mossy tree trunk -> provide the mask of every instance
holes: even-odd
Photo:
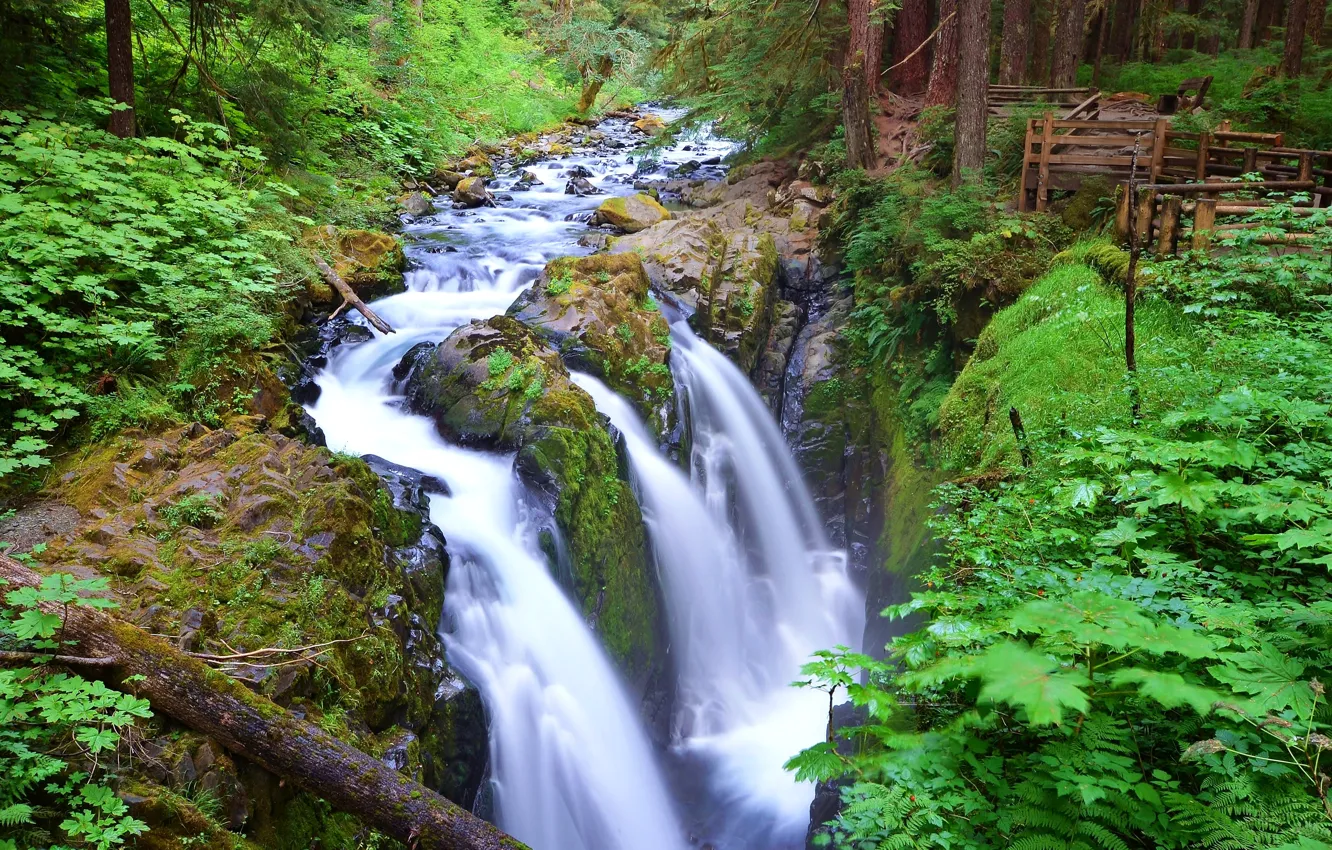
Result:
[[[934,46],[934,53],[924,106],[955,106],[958,82],[958,39],[957,0],[941,0],[939,8],[939,18],[941,22]]]
[[[149,701],[154,709],[216,740],[232,752],[326,800],[333,807],[356,816],[383,833],[417,850],[526,850],[522,844],[490,824],[366,754],[343,743],[316,726],[291,716],[285,709],[252,692],[237,681],[134,626],[93,609],[77,607],[67,613],[63,635],[76,643],[70,654],[114,659],[114,665],[94,667],[96,676],[110,676],[122,681],[131,676],[143,677],[123,686]],[[0,578],[8,589],[39,585],[42,576],[13,560],[0,555]]]
[[[977,182],[981,181],[986,149],[987,103],[989,65],[990,5],[989,0],[959,0],[959,39],[960,51],[952,181],[955,186],[963,182]]]
[[[109,132],[121,138],[129,138],[135,135],[135,99],[133,71],[132,24],[129,0],[105,0],[104,7],[107,56],[108,90],[111,100],[126,106],[111,113],[108,128]]]
[[[580,114],[586,114],[594,105],[597,97],[605,82],[611,74],[614,67],[612,58],[608,55],[600,57],[595,68],[585,75],[585,82],[584,87],[576,106],[576,111]]]
[[[917,50],[929,34],[928,18],[929,12],[927,0],[904,0],[894,20],[892,55],[894,64],[901,62],[891,73],[891,80],[894,90],[905,95],[918,95],[925,89],[928,73],[928,50]]]

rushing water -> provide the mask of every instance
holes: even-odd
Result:
[[[391,372],[406,350],[420,341],[437,342],[466,321],[502,313],[552,256],[587,253],[576,242],[587,230],[577,219],[603,200],[562,194],[568,170],[581,165],[608,194],[628,194],[635,173],[660,174],[675,163],[727,153],[730,144],[704,135],[663,150],[659,166],[633,162],[633,149],[592,151],[528,167],[544,182],[489,210],[444,210],[407,226],[408,291],[372,305],[397,331],[353,346],[339,346],[318,381],[322,392],[311,410],[332,448],[382,457],[445,480],[452,495],[431,497],[431,519],[444,531],[452,558],[442,627],[449,660],[480,688],[491,720],[491,768],[497,819],[503,828],[540,850],[671,850],[695,841],[730,850],[800,846],[812,792],[780,768],[784,759],[822,736],[827,701],[787,686],[809,653],[859,635],[860,616],[840,553],[830,550],[794,462],[767,410],[739,371],[682,325],[673,326],[673,364],[683,421],[691,427],[689,470],[668,461],[626,402],[588,376],[576,376],[624,436],[667,601],[678,688],[670,753],[653,753],[633,702],[595,636],[552,575],[535,541],[535,525],[511,458],[449,446],[426,419],[403,412]]]

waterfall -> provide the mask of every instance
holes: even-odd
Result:
[[[863,604],[847,575],[845,555],[828,545],[796,465],[766,407],[744,376],[732,363],[677,322],[672,331],[674,372],[682,417],[689,425],[692,450],[688,474],[662,454],[632,406],[587,374],[574,377],[623,435],[666,596],[679,682],[674,731],[677,753],[687,764],[704,766],[712,777],[700,827],[710,840],[727,847],[801,846],[813,787],[798,784],[781,767],[787,757],[822,738],[828,705],[823,694],[789,687],[812,652],[838,644],[854,645],[861,630]]]

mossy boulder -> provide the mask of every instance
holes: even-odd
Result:
[[[618,196],[608,199],[602,203],[594,213],[590,223],[596,225],[603,224],[612,226],[628,233],[636,233],[670,218],[670,212],[651,196],[643,193],[638,193],[627,197]]]
[[[445,663],[436,632],[448,562],[443,540],[424,518],[425,494],[420,480],[382,478],[363,461],[342,457],[271,431],[262,417],[237,417],[216,430],[197,424],[160,433],[126,432],[57,467],[47,498],[74,516],[46,541],[43,568],[111,579],[122,617],[152,632],[170,636],[184,649],[225,654],[273,647],[326,646],[315,661],[277,665],[233,665],[227,673],[362,750],[379,756],[408,737],[415,741],[400,768],[467,806],[486,770],[473,756],[487,748],[486,724],[475,689],[465,685]],[[256,766],[232,764],[218,744],[181,731],[160,717],[149,732],[152,754],[126,775],[143,784],[145,801],[206,789],[221,805],[220,823],[265,845],[298,797]],[[292,837],[308,847],[317,830]]]
[[[492,202],[492,198],[486,186],[485,178],[480,176],[464,177],[456,186],[453,193],[453,199],[456,205],[469,208],[478,207]]]
[[[494,175],[493,167],[490,158],[485,152],[475,151],[457,164],[456,171],[480,177],[490,177]]]
[[[350,229],[346,230],[330,225],[306,230],[303,239],[307,246],[319,252],[330,264],[340,277],[352,287],[362,299],[368,301],[405,291],[403,275],[405,256],[401,245],[391,234],[375,231]],[[341,296],[315,275],[306,286],[312,301],[322,304],[333,304],[341,301]]]
[[[669,325],[651,295],[647,274],[639,257],[633,253],[616,255],[599,254],[581,258],[567,257],[550,261],[537,281],[511,306],[508,312],[559,351],[568,367],[594,374],[632,402],[659,433],[665,433],[672,415],[673,379],[667,362],[670,351]]]
[[[659,135],[665,131],[666,125],[662,118],[654,114],[650,114],[632,123],[632,127],[640,132],[650,136],[655,136]]]
[[[725,226],[715,218],[693,216],[683,219],[666,221],[636,234],[617,239],[611,247],[611,254],[631,252],[640,255],[652,284],[681,296],[682,302],[696,309],[689,322],[699,334],[729,357],[748,374],[753,374],[769,334],[773,305],[778,298],[780,264],[773,236],[748,226]]]
[[[528,484],[548,497],[573,569],[573,590],[585,615],[601,633],[604,643],[631,677],[640,680],[659,669],[658,640],[661,633],[656,590],[649,563],[642,518],[604,417],[598,413],[590,396],[573,384],[558,352],[534,331],[508,315],[462,325],[436,348],[417,349],[401,367],[410,408],[431,417],[446,438],[483,449],[516,452],[518,472]]]

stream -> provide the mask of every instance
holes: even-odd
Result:
[[[440,341],[462,323],[503,313],[552,257],[590,253],[578,240],[589,232],[585,218],[606,197],[564,195],[567,172],[580,165],[606,195],[631,195],[634,179],[661,178],[681,163],[727,155],[734,145],[704,131],[683,136],[644,163],[638,135],[619,119],[597,127],[611,141],[526,167],[543,182],[527,188],[514,187],[514,175],[501,175],[493,189],[508,196],[497,207],[463,211],[441,200],[435,213],[406,223],[407,291],[374,302],[373,309],[397,331],[354,345],[338,345],[317,380],[322,392],[309,409],[333,450],[380,457],[443,480],[450,495],[431,495],[430,516],[446,537],[451,558],[441,630],[449,662],[480,688],[489,718],[494,817],[501,827],[537,850],[674,850],[696,845],[726,850],[803,848],[813,788],[782,769],[783,761],[824,736],[827,695],[789,687],[811,652],[838,644],[859,645],[864,603],[847,576],[845,554],[830,547],[797,467],[771,414],[743,374],[680,321],[672,323],[672,361],[680,420],[689,428],[686,457],[674,463],[625,400],[590,376],[574,375],[623,438],[666,604],[676,684],[668,747],[654,747],[632,695],[538,546],[539,506],[530,503],[510,457],[449,445],[427,419],[404,411],[391,371],[412,345]]]

